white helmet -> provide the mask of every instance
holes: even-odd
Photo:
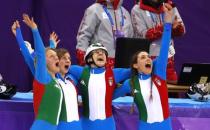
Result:
[[[84,58],[85,62],[90,55],[92,51],[100,49],[105,50],[106,54],[107,57],[108,55],[107,49],[102,45],[102,44],[97,42],[97,43],[90,44],[86,51]]]

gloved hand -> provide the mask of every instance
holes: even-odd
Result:
[[[152,41],[156,40],[161,38],[163,31],[163,25],[162,24],[160,25],[155,26],[157,27],[151,28],[146,32],[146,38]]]
[[[85,51],[84,51],[77,49],[76,52],[77,61],[79,65],[84,66],[85,64],[84,58],[85,54]]]

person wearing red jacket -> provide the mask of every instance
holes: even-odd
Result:
[[[174,53],[175,55],[174,43],[173,38],[181,36],[185,34],[185,27],[178,11],[174,3],[173,4],[171,0],[137,0],[137,2],[132,9],[131,13],[131,17],[134,30],[134,37],[141,38],[145,38],[150,40],[151,42],[150,51],[150,55],[154,58],[159,55],[161,39],[163,32],[163,7],[162,9],[163,2],[172,6],[173,8],[173,13],[172,32],[172,38],[170,42],[171,42],[169,49],[168,61],[167,70],[167,82],[170,83],[176,83],[177,81],[177,75],[174,66]]]

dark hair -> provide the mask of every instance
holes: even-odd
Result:
[[[96,3],[106,4],[108,2],[105,0],[96,0]]]
[[[70,54],[68,50],[64,48],[60,48],[55,50],[59,59],[60,59],[67,53],[69,53],[70,56]]]
[[[138,75],[138,70],[132,66],[137,63],[138,55],[142,52],[147,52],[145,51],[141,51],[143,50],[139,51],[138,51],[135,53],[134,54],[132,57],[130,64],[131,72],[131,77],[136,76],[134,75]]]
[[[166,3],[170,0],[159,0],[156,2],[153,0],[143,0],[143,2],[142,0],[143,4],[154,8],[158,8],[164,3]]]
[[[92,55],[93,57],[93,52],[92,51],[86,56],[85,61],[85,62],[87,65],[91,65],[93,62]]]
[[[131,89],[131,94],[134,98],[135,97],[134,90],[134,78],[137,74],[138,76],[138,70],[132,66],[137,63],[138,55],[142,52],[144,51],[138,51],[135,53],[134,54],[131,59],[130,65],[131,71],[131,81],[130,79],[131,87],[130,85]],[[134,99],[131,107],[130,110],[131,115],[134,111]]]

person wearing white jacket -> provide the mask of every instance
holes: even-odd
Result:
[[[114,66],[115,50],[115,44],[116,38],[121,37],[133,37],[133,30],[132,26],[129,12],[123,7],[122,6],[123,0],[96,0],[96,2],[86,9],[84,16],[81,22],[77,36],[77,43],[76,47],[77,51],[77,58],[80,66],[85,64],[84,60],[84,56],[87,48],[90,44],[97,42],[99,42],[103,44],[107,49],[109,53],[108,58],[108,64],[112,67]]]

